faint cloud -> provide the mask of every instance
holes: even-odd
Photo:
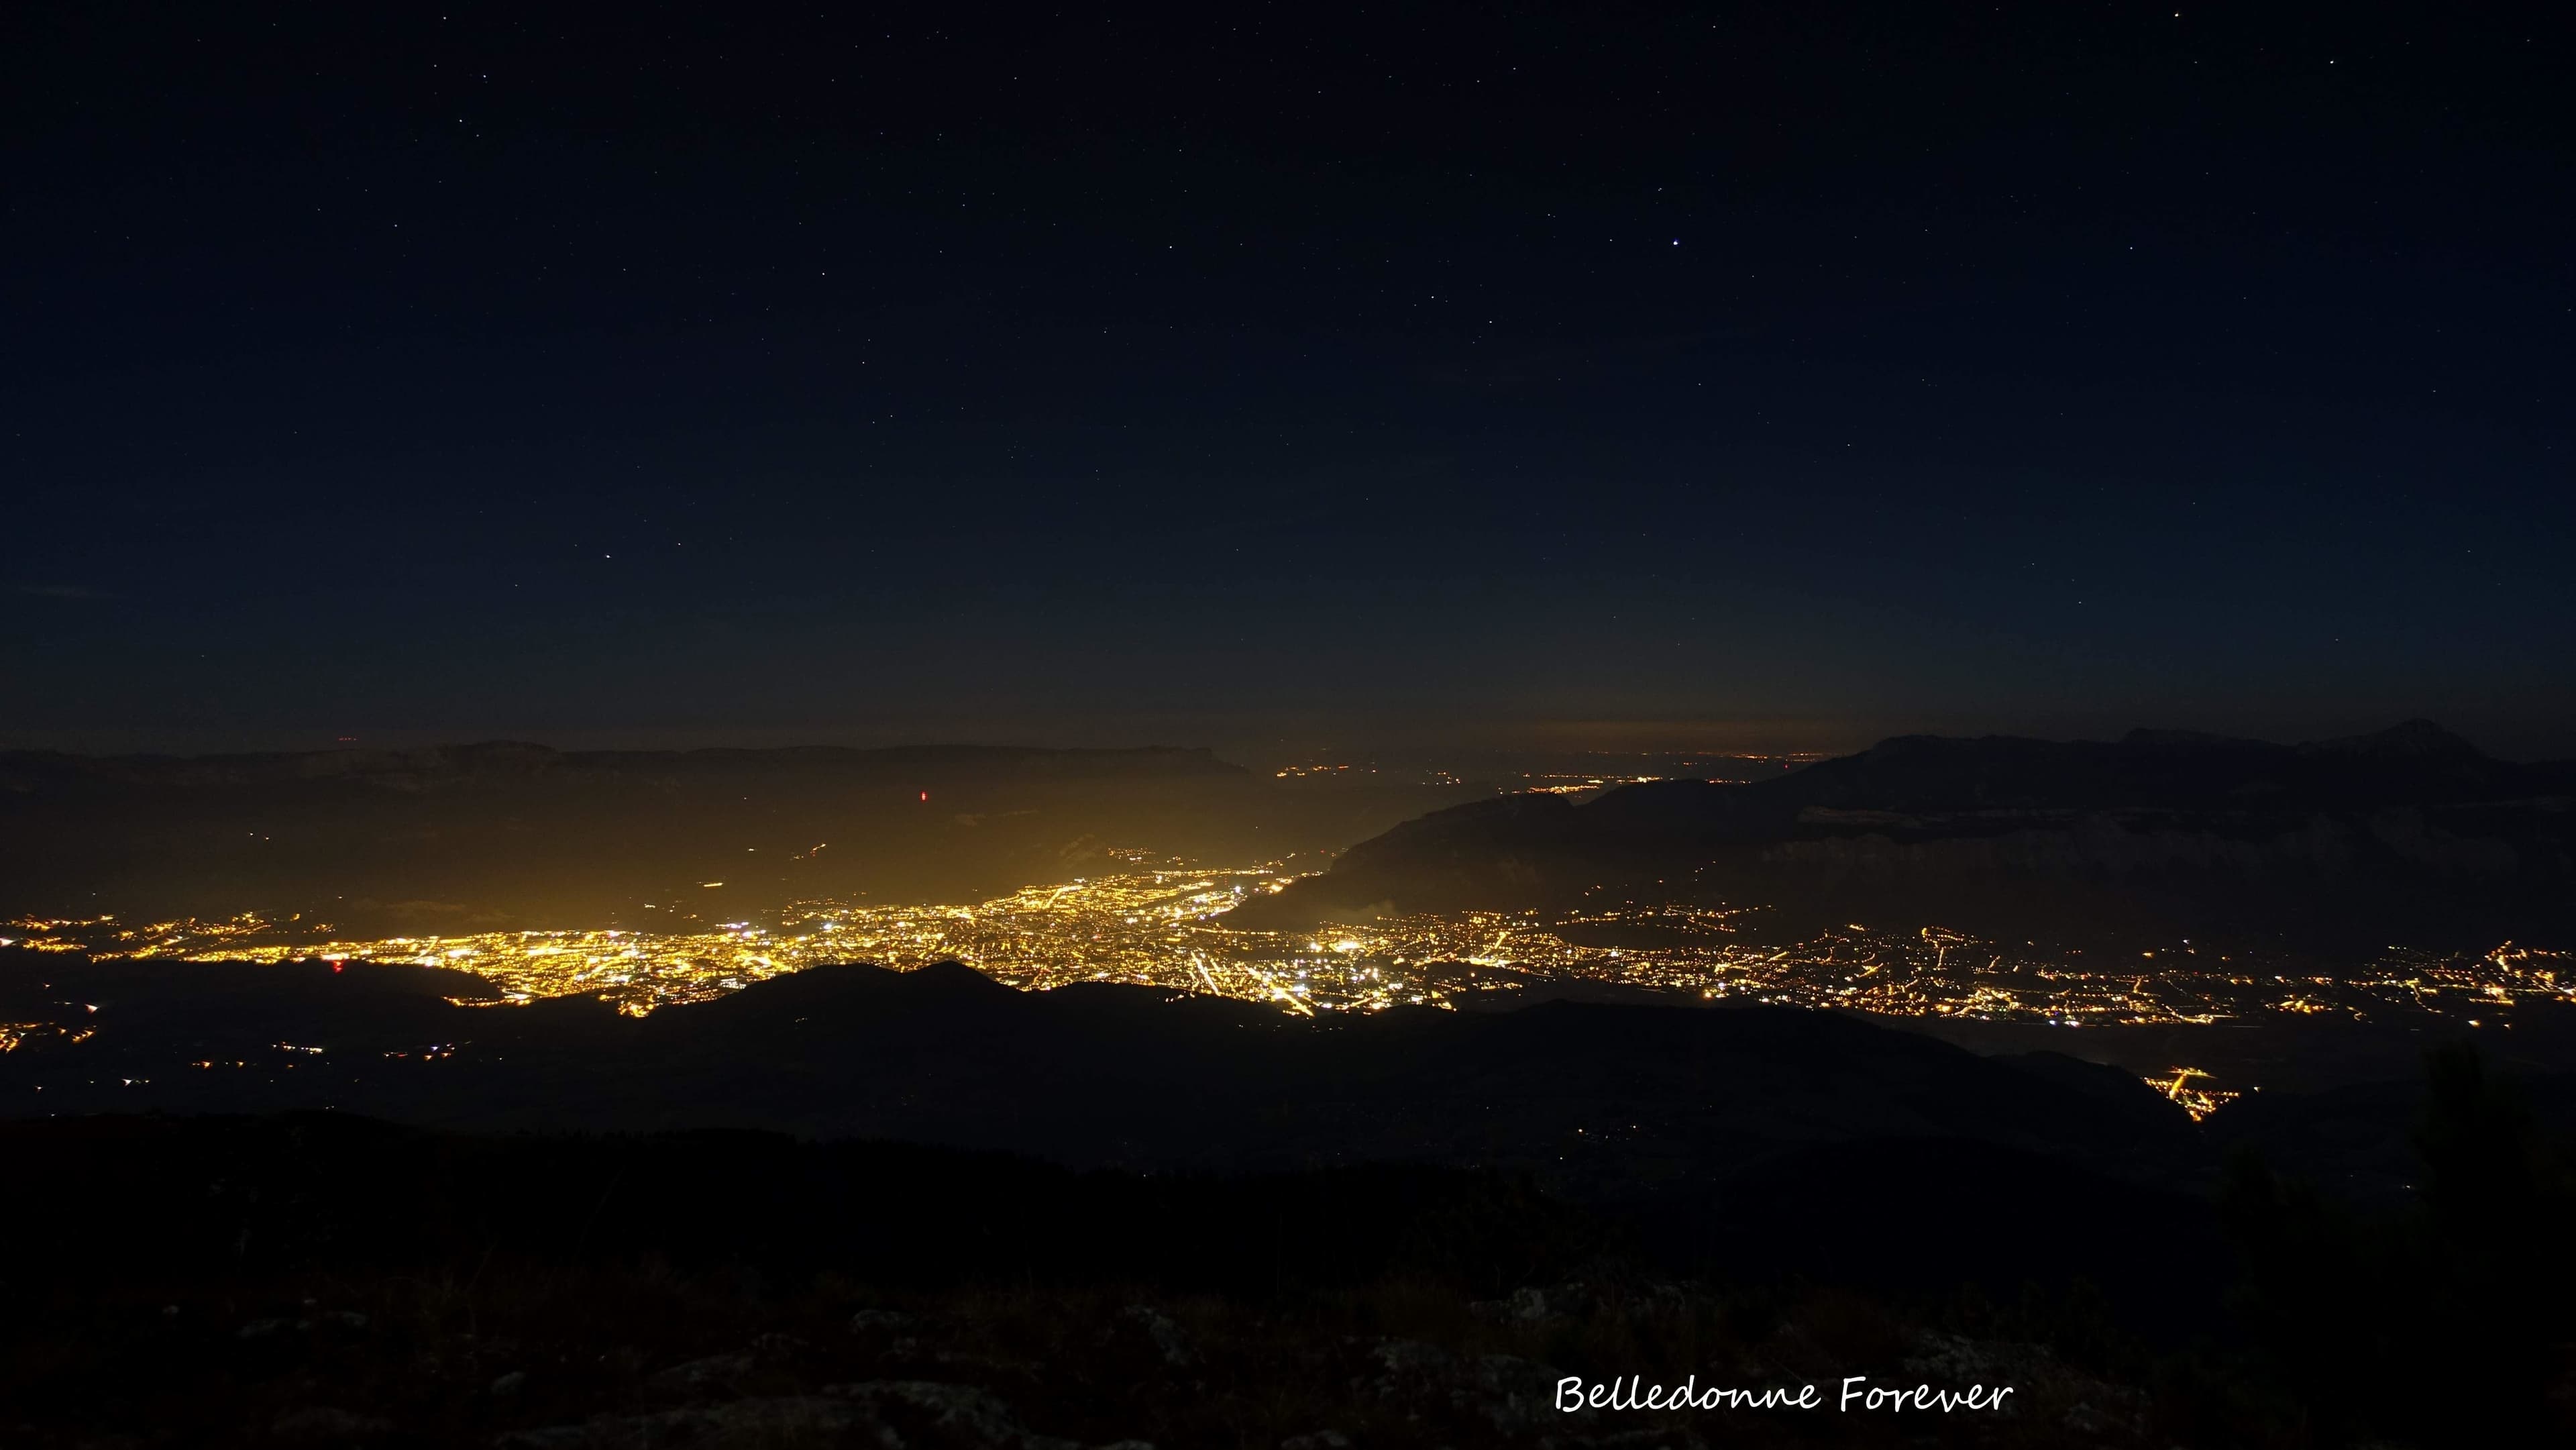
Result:
[[[16,587],[17,593],[37,597],[81,601],[103,601],[117,598],[111,592],[80,585],[52,584],[23,584]]]

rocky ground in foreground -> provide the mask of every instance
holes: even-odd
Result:
[[[2132,1199],[2045,1197],[1957,1142],[1851,1144],[1873,1172],[1818,1175],[1797,1159],[1639,1208],[1567,1200],[1512,1172],[1391,1164],[1260,1174],[1127,1173],[906,1143],[805,1141],[774,1134],[466,1135],[314,1113],[247,1118],[133,1116],[0,1121],[0,1445],[48,1450],[415,1447],[1226,1447],[1230,1450],[1733,1445],[2220,1446],[2288,1450],[2367,1445],[2564,1446],[2576,1421],[2576,1350],[2563,1313],[2576,1285],[2556,1243],[2576,1206],[2576,1155],[2552,1135],[2524,1089],[2463,1049],[2432,1054],[2412,1139],[2418,1187],[2405,1203],[2359,1208],[2238,1150],[2218,1193],[2158,1216],[2111,1212]],[[1563,1378],[1748,1390],[1818,1388],[1816,1409],[1558,1407]],[[2009,1411],[1843,1410],[1846,1376],[1883,1390],[2012,1386]],[[1967,1214],[1942,1209],[1963,1173],[1984,1185]]]
[[[1948,1331],[1851,1295],[1817,1291],[1741,1298],[1668,1282],[1571,1282],[1479,1301],[1435,1285],[1399,1282],[1259,1302],[1096,1288],[1001,1287],[893,1297],[832,1279],[783,1295],[743,1274],[597,1273],[486,1264],[463,1273],[362,1281],[319,1277],[279,1288],[301,1296],[267,1303],[214,1289],[174,1304],[92,1303],[73,1332],[17,1366],[10,1443],[40,1447],[477,1445],[502,1450],[641,1450],[645,1447],[940,1447],[944,1450],[1077,1450],[1081,1447],[1623,1446],[1866,1444],[2146,1446],[2172,1427],[2145,1389],[2114,1383],[2014,1334],[2017,1314],[1986,1312],[1987,1337]],[[1563,1375],[1759,1387],[1816,1383],[1827,1409],[1559,1412],[1555,1386]],[[1843,1375],[1867,1373],[1878,1386],[2013,1384],[2010,1413],[1870,1414],[1830,1409]]]

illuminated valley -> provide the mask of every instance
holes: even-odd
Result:
[[[1579,984],[1894,1016],[2084,1028],[2432,1017],[2479,1027],[2508,1025],[2518,1010],[2576,1001],[2576,967],[2565,954],[2507,943],[2479,955],[2390,948],[2361,970],[2338,976],[2179,942],[2122,959],[1975,938],[1939,926],[1854,925],[1786,945],[1759,937],[1760,908],[1679,904],[1618,906],[1545,921],[1535,913],[1397,917],[1293,933],[1232,929],[1225,913],[1254,894],[1282,890],[1290,878],[1273,867],[1192,870],[1126,853],[1135,870],[1025,889],[968,906],[800,900],[770,921],[732,921],[662,930],[554,930],[342,940],[325,924],[244,916],[222,921],[19,920],[4,929],[14,944],[107,957],[280,961],[315,958],[447,966],[481,975],[514,1003],[578,993],[599,995],[632,1015],[721,995],[770,977],[830,962],[867,962],[903,969],[956,959],[1023,990],[1102,980],[1265,1002],[1303,1014],[1504,1003],[1543,986]],[[2200,1114],[2226,1098],[2198,1068],[2175,1067],[2153,1085]]]

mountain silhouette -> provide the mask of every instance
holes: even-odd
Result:
[[[20,952],[0,959],[10,1011],[69,1029],[0,1057],[0,1103],[11,1116],[112,1111],[232,1112],[327,1108],[452,1129],[636,1131],[750,1127],[821,1139],[872,1138],[1015,1152],[1072,1166],[1164,1171],[1286,1170],[1380,1162],[1511,1169],[1588,1197],[1646,1197],[1674,1184],[1720,1182],[1784,1155],[1867,1141],[1975,1142],[2116,1178],[2184,1184],[2205,1171],[2189,1121],[2131,1076],[2053,1056],[1984,1058],[1927,1037],[1812,1011],[1546,1003],[1511,1012],[1464,1013],[1418,1008],[1320,1022],[1233,1000],[1106,983],[1022,993],[954,963],[904,973],[859,965],[819,967],[637,1021],[582,997],[512,1008],[451,1003],[446,972],[405,984],[410,968],[177,964],[156,974],[116,969],[93,990],[62,957]]]
[[[2576,921],[2576,763],[2525,765],[2497,760],[2420,719],[2377,734],[2291,746],[2174,731],[2138,731],[2117,742],[1907,736],[1750,785],[1668,780],[1620,787],[1582,805],[1554,795],[1516,795],[1428,814],[1350,849],[1325,873],[1244,905],[1229,919],[1246,927],[1294,927],[1403,912],[1479,909],[1554,910],[1625,901],[1717,900],[1769,908],[1768,929],[1797,934],[1848,921],[1941,925],[2006,938],[2048,935],[2257,936],[2277,945],[2342,951],[2408,940],[2484,946],[2515,935],[2564,935]]]
[[[0,751],[0,915],[229,918],[242,913],[327,921],[347,937],[447,934],[491,929],[660,925],[738,919],[801,899],[971,900],[1042,882],[1130,869],[1113,850],[1244,865],[1358,840],[1460,793],[1371,777],[1330,790],[1296,790],[1195,749],[1062,750],[991,746],[575,751],[504,741],[425,748],[171,757]]]

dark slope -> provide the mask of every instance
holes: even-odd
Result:
[[[614,1009],[592,998],[553,999],[508,1012],[456,1004],[498,1001],[500,992],[479,976],[446,968],[312,961],[267,964],[151,960],[88,962],[65,954],[0,950],[0,1020],[29,1035],[16,1051],[0,1056],[0,1083],[7,1083],[13,1112],[56,1111],[55,1099],[27,1096],[40,1081],[66,1101],[103,1086],[178,1101],[229,1072],[346,1076],[349,1057],[405,1063],[468,1041],[491,1053],[525,1042],[555,1046],[590,1041],[621,1021]]]
[[[994,1395],[1028,1420],[1105,1444],[1300,1446],[1323,1424],[1366,1446],[1695,1446],[1697,1438],[1567,1435],[1546,1397],[1560,1373],[1694,1375],[1796,1385],[1833,1373],[1922,1376],[1909,1359],[1989,1352],[1917,1327],[1996,1336],[1995,1304],[2015,1305],[1999,1362],[2017,1366],[2018,1403],[2056,1395],[2037,1438],[1999,1443],[1984,1425],[1960,1444],[2062,1444],[2047,1431],[2102,1383],[2061,1369],[2029,1341],[2121,1329],[2180,1340],[2211,1325],[2229,1260],[2210,1207],[2058,1170],[1997,1149],[1934,1157],[1895,1143],[1837,1161],[1791,1163],[1757,1190],[1667,1215],[1563,1203],[1511,1175],[1394,1166],[1239,1176],[1077,1173],[1008,1156],[733,1132],[602,1136],[441,1134],[331,1113],[265,1117],[0,1122],[0,1154],[47,1193],[0,1195],[0,1231],[16,1246],[0,1337],[0,1397],[28,1445],[907,1446],[1033,1450],[1075,1441],[978,1434],[1001,1415],[864,1436],[787,1434],[770,1415],[787,1395],[865,1397],[896,1381],[929,1407]],[[383,1416],[373,1424],[303,1412],[316,1403]],[[1919,1191],[1892,1194],[1887,1168],[1919,1179]]]
[[[2144,730],[2115,743],[1904,737],[1776,779],[1738,786],[1679,780],[1627,786],[1578,807],[1554,796],[1516,796],[1427,815],[1349,850],[1328,873],[1239,909],[1242,925],[1291,925],[1388,912],[1570,907],[1586,901],[1712,899],[1777,907],[1776,928],[1793,933],[1844,920],[1934,923],[2007,937],[2046,933],[2249,934],[2320,947],[2564,933],[2576,922],[2576,767],[2502,762],[2419,720],[2375,735],[2296,746]]]
[[[89,1039],[46,1038],[0,1058],[0,1096],[13,1116],[110,1110],[247,1111],[326,1107],[454,1128],[642,1130],[754,1126],[825,1138],[869,1137],[1015,1151],[1075,1165],[1156,1169],[1285,1169],[1384,1161],[1515,1169],[1590,1198],[1622,1199],[1726,1181],[1788,1154],[1870,1142],[1973,1143],[2117,1177],[2191,1184],[2205,1168],[2191,1124],[2140,1085],[2073,1064],[1981,1058],[1929,1038],[1808,1012],[1550,1004],[1502,1014],[1408,1011],[1322,1024],[1235,1002],[1105,985],[1020,994],[955,965],[902,974],[856,966],[819,969],[635,1022],[584,1001],[485,1009],[337,981],[290,979],[260,1004],[239,991],[217,1012],[203,993],[118,998],[72,1014]],[[420,1057],[422,1043],[455,1044],[452,1056]]]
[[[2222,1154],[2241,1148],[2254,1149],[2275,1173],[2308,1182],[2341,1199],[2384,1209],[2402,1204],[2423,1186],[2427,1175],[2419,1144],[2430,1104],[2427,1082],[2420,1076],[2357,1084],[2306,1094],[2267,1093],[2238,1100],[2211,1117],[2206,1125],[2213,1145]],[[2558,1072],[2502,1072],[2508,1098],[2527,1114],[2543,1139],[2576,1146],[2576,1073]]]
[[[2188,1323],[2223,1258],[2206,1192],[2215,1176],[2195,1125],[2132,1078],[2059,1058],[1985,1059],[1931,1039],[1822,1013],[1550,1003],[1510,1013],[1405,1012],[1320,1023],[1237,1002],[1104,985],[1020,994],[954,964],[901,974],[863,966],[824,967],[638,1021],[578,999],[518,1008],[451,1005],[449,973],[183,964],[108,981],[65,1014],[95,1035],[31,1040],[0,1061],[0,1140],[21,1170],[82,1185],[78,1194],[16,1217],[57,1246],[137,1236],[182,1268],[233,1246],[360,1245],[395,1262],[451,1243],[552,1257],[749,1252],[888,1278],[1055,1269],[1209,1282],[1247,1269],[1320,1281],[1356,1266],[1454,1264],[1514,1288],[1559,1260],[1590,1275],[1607,1249],[1749,1282],[1830,1283],[1943,1295],[1966,1283],[2003,1302],[2030,1282],[2081,1278],[2154,1322]],[[42,1007],[72,985],[79,964],[17,952],[0,967],[43,985],[10,999]],[[108,1204],[99,1230],[72,1203]]]

